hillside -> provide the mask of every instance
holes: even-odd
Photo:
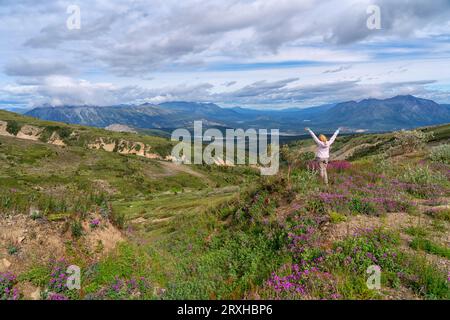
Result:
[[[173,144],[166,139],[147,135],[140,135],[132,133],[115,132],[96,128],[79,126],[47,121],[43,121],[9,112],[0,110],[0,135],[10,137],[16,137],[27,140],[43,142],[63,146],[74,146],[95,149],[101,149],[112,152],[116,152],[124,154],[134,154],[148,158],[165,159],[169,156]]]
[[[324,124],[332,125],[336,123],[350,127],[370,128],[382,131],[387,130],[396,130],[422,126],[432,125],[449,122],[450,116],[450,110],[447,106],[438,104],[430,100],[422,99],[411,96],[398,96],[393,98],[384,100],[372,99],[368,99],[357,102],[353,101],[338,104],[329,110],[327,114],[329,121],[325,120]]]
[[[448,143],[450,136],[450,125],[421,129],[428,134],[421,146],[398,143],[395,134],[372,134],[338,137],[332,155],[364,145],[363,151],[347,153],[347,161],[333,161],[330,165],[330,187],[321,183],[307,153],[310,141],[294,142],[285,153],[281,170],[277,176],[260,177],[257,170],[243,166],[230,167],[210,166],[176,166],[169,162],[136,155],[88,148],[89,143],[100,137],[142,142],[151,146],[167,143],[165,139],[43,121],[2,112],[0,119],[22,135],[0,135],[0,269],[1,276],[0,298],[55,299],[368,299],[450,299],[448,276],[450,271],[449,230],[450,197]],[[82,273],[82,290],[69,290],[58,276],[71,264],[80,266]],[[43,138],[23,139],[25,125],[33,128],[34,136],[43,128],[50,128],[59,135],[64,145],[53,144]],[[381,266],[381,290],[373,290],[366,287],[366,268],[371,265]],[[70,129],[71,134],[60,134]]]
[[[156,105],[145,104],[137,106],[113,106],[109,107],[79,106],[43,107],[30,110],[27,115],[46,120],[51,120],[100,127],[104,127],[114,124],[120,124],[129,126],[139,129],[157,129],[192,128],[194,120],[202,120],[207,127],[252,128],[279,128],[281,132],[299,134],[306,125],[314,129],[319,129],[326,132],[331,132],[337,127],[344,127],[349,132],[362,131],[388,131],[440,124],[450,122],[450,108],[446,105],[440,105],[432,101],[411,96],[397,96],[386,100],[368,99],[357,102],[353,101],[303,109],[293,108],[278,110],[256,110],[241,108],[223,108],[211,103],[175,102],[169,102]]]

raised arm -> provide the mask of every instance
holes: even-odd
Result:
[[[323,146],[324,146],[324,143],[317,138],[317,137],[311,129],[307,128],[304,129],[307,131],[308,131],[316,143],[317,144]]]
[[[329,145],[330,145],[334,142],[338,135],[340,131],[340,128],[338,128],[329,141]]]

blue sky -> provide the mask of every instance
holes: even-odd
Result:
[[[32,107],[48,104],[56,106],[68,104],[109,105],[117,104],[156,103],[175,100],[214,102],[224,106],[246,106],[256,108],[304,107],[336,102],[369,98],[385,98],[400,94],[411,94],[450,104],[450,0],[392,0],[226,0],[206,1],[194,0],[72,1],[0,0],[0,107]],[[68,5],[79,5],[81,26],[80,30],[69,30],[66,25]],[[367,9],[371,4],[380,7],[381,30],[367,28]]]

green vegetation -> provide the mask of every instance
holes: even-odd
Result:
[[[71,225],[71,233],[74,238],[78,238],[82,236],[83,234],[83,228],[81,224],[81,222],[77,221],[73,221]]]
[[[19,248],[17,246],[13,245],[9,245],[7,249],[8,254],[10,255],[14,255],[18,253],[19,252]]]
[[[333,223],[338,223],[346,221],[347,219],[345,215],[335,212],[329,212],[330,220]]]
[[[438,172],[433,171],[427,166],[413,166],[415,167],[408,166],[404,173],[400,178],[405,182],[410,183],[421,185],[434,184],[440,184],[448,182],[447,178],[442,174]]]
[[[416,226],[411,226],[406,228],[405,229],[405,233],[411,236],[418,237],[426,237],[429,233],[424,227]]]
[[[421,237],[417,237],[415,238],[414,238],[410,245],[414,249],[419,250],[423,250],[429,253],[441,256],[450,259],[450,248],[445,247],[435,243],[427,239],[425,239]]]
[[[439,209],[431,209],[424,212],[426,214],[438,220],[434,220],[434,221],[441,220],[445,221],[450,222],[450,208]]]
[[[43,130],[38,139],[43,142],[48,142],[51,136],[55,133],[60,138],[69,146],[86,148],[89,143],[93,143],[98,138],[102,138],[106,141],[119,141],[121,140],[139,142],[143,143],[152,147],[151,152],[159,155],[164,158],[169,155],[173,145],[173,143],[164,138],[142,134],[124,133],[114,132],[97,128],[72,125],[49,121],[45,121],[1,110],[0,111],[0,119],[7,122],[7,131],[16,136],[24,124],[31,125]]]
[[[21,126],[18,122],[14,120],[9,120],[11,121],[7,121],[7,125],[6,130],[7,132],[13,135],[17,135],[21,128]]]
[[[0,111],[0,119],[17,123],[16,129],[25,123],[43,128],[39,142],[0,136],[0,229],[11,219],[21,217],[36,228],[45,228],[53,238],[55,247],[39,249],[40,234],[27,236],[26,241],[0,242],[18,275],[17,282],[41,287],[42,298],[99,299],[353,299],[404,298],[449,299],[448,275],[426,252],[436,259],[449,259],[449,250],[443,245],[449,229],[448,199],[450,195],[447,163],[434,156],[426,141],[419,146],[400,148],[394,134],[356,135],[339,137],[332,152],[346,152],[355,145],[365,145],[349,154],[353,161],[332,161],[329,166],[329,187],[322,184],[311,162],[314,156],[308,149],[310,141],[295,142],[283,149],[282,167],[277,176],[261,177],[256,169],[244,166],[226,167],[201,165],[177,166],[167,161],[86,148],[100,136],[105,143],[113,143],[118,148],[118,141],[143,142],[161,156],[170,153],[172,145],[167,139],[42,121]],[[82,291],[70,291],[59,287],[57,277],[71,264],[80,266],[82,273]],[[366,284],[368,267],[374,265],[381,267],[381,290],[369,289]],[[450,137],[449,128],[441,126],[434,129],[421,129],[435,143]],[[47,143],[55,132],[65,142],[64,148]],[[16,261],[22,257],[33,257],[21,264]],[[28,255],[33,248],[41,251]],[[8,288],[16,284],[8,281]]]
[[[404,264],[405,266],[405,271],[400,275],[408,286],[418,294],[428,299],[441,299],[446,300],[450,299],[450,291],[448,281],[445,275],[435,266],[429,263],[425,258],[414,255],[405,256]]]
[[[442,163],[446,164],[450,164],[450,144],[444,144],[433,148],[430,154],[430,159],[434,162]]]

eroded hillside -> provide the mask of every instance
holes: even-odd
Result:
[[[68,125],[60,123],[43,121],[19,115],[5,111],[0,111],[0,136],[15,137],[21,139],[42,142],[60,146],[74,146],[83,147],[91,149],[101,149],[110,152],[115,152],[123,154],[132,154],[152,159],[169,159],[172,145],[167,139],[142,135],[138,135],[132,132],[128,133],[122,133],[87,127]]]

